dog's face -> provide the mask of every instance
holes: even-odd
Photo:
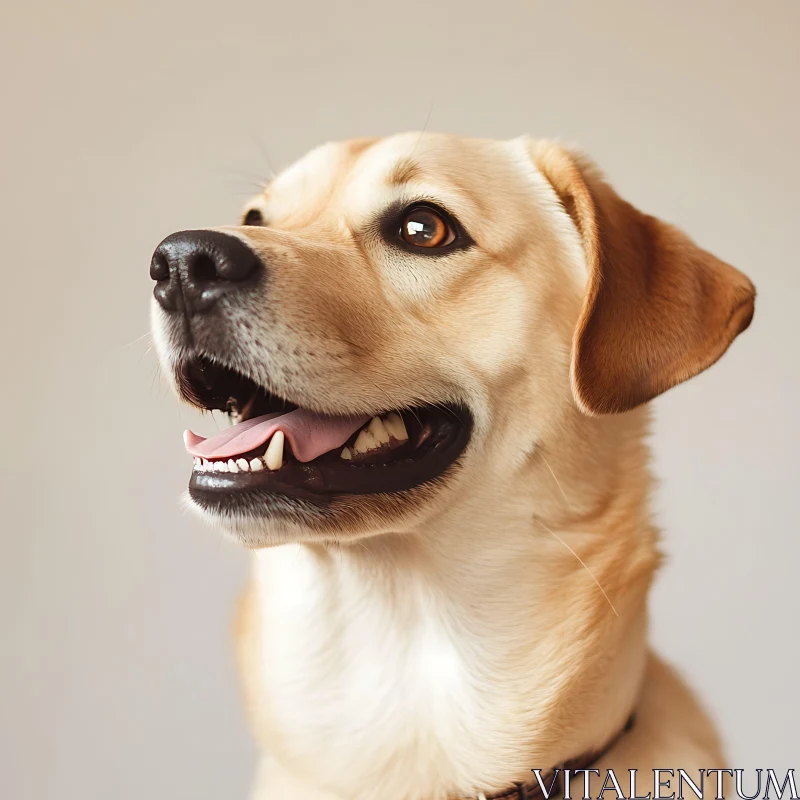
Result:
[[[239,424],[208,441],[188,434],[187,447],[196,457],[188,492],[194,505],[253,547],[296,539],[346,538],[404,529],[424,521],[490,471],[512,473],[575,403],[586,413],[626,411],[713,363],[752,316],[753,290],[745,277],[694,246],[683,235],[624,204],[581,160],[554,144],[527,141],[497,142],[430,134],[411,134],[382,139],[330,144],[311,152],[268,185],[246,208],[241,226],[175,234],[158,246],[150,269],[156,284],[152,315],[159,356],[178,393],[199,407],[228,409]]]

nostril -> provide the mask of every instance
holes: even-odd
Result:
[[[212,257],[204,253],[196,253],[190,257],[187,267],[189,275],[196,281],[205,281],[209,282],[219,280],[217,265]]]
[[[224,280],[238,282],[245,281],[258,271],[261,263],[257,255],[246,246],[232,237],[232,241],[230,245],[218,260],[216,264],[217,275]]]
[[[152,258],[150,268],[150,276],[152,280],[159,281],[163,281],[169,279],[170,276],[169,263],[165,255],[157,249]]]

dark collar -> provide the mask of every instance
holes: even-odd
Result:
[[[632,713],[625,725],[605,746],[600,749],[569,760],[541,776],[543,785],[548,789],[548,795],[555,799],[564,796],[564,788],[563,781],[565,769],[571,771],[588,769],[599,759],[610,751],[623,735],[632,729],[636,717]],[[545,796],[539,781],[535,780],[525,783],[516,783],[510,788],[500,792],[491,794],[480,793],[476,795],[477,800],[544,800]]]

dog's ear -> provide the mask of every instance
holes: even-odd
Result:
[[[696,246],[687,236],[674,227],[642,213],[620,198],[586,159],[551,141],[530,141],[526,144],[535,164],[548,179],[581,235],[589,274],[584,301],[572,343],[571,382],[577,404],[587,415],[628,411],[706,369],[722,356],[737,335],[748,327],[754,311],[755,288],[745,275]]]

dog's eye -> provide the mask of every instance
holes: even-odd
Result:
[[[242,222],[242,226],[263,226],[264,220],[262,212],[257,209],[250,209],[246,214]]]
[[[409,208],[405,213],[402,221],[400,233],[404,241],[413,246],[431,249],[446,246],[455,240],[455,233],[453,228],[441,213],[431,207],[423,206]]]

